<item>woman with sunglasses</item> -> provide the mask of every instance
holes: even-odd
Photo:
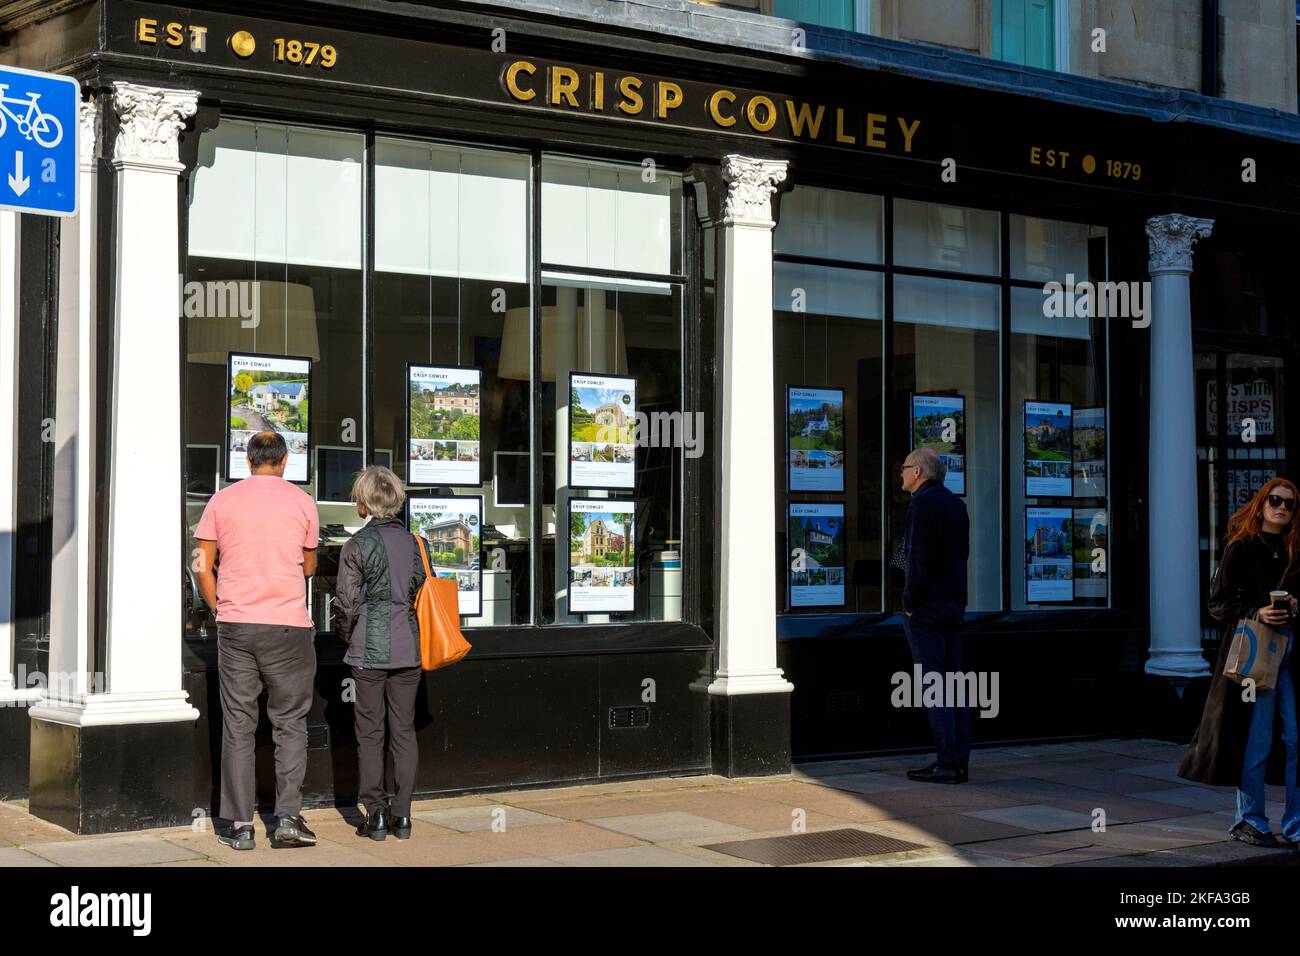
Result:
[[[1286,479],[1273,478],[1229,520],[1223,555],[1211,585],[1209,612],[1222,626],[1222,639],[1202,720],[1179,769],[1179,777],[1212,785],[1236,785],[1237,793],[1236,821],[1230,832],[1234,839],[1266,848],[1300,843],[1300,802],[1297,795],[1297,720],[1291,624],[1297,613],[1296,589],[1300,587],[1300,523],[1295,514],[1300,498],[1296,486]],[[1245,618],[1258,620],[1288,635],[1287,647],[1274,690],[1256,691],[1254,702],[1243,700],[1245,688],[1224,676],[1225,662],[1238,620]],[[1281,842],[1270,830],[1265,803],[1265,784],[1285,784],[1285,807],[1281,822]],[[1287,607],[1272,608],[1269,591],[1288,590]],[[1281,736],[1274,734],[1275,713]]]

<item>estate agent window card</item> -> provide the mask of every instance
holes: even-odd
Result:
[[[229,482],[250,476],[247,452],[248,440],[259,431],[274,431],[282,435],[288,449],[288,462],[284,476],[286,480],[300,484],[309,482],[311,360],[305,357],[228,353],[227,469],[225,478]]]

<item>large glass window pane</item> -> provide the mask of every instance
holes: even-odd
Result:
[[[1089,240],[1103,234],[1105,230],[1083,224],[1014,215],[1009,216],[1011,271],[1011,278],[1015,279],[1065,282],[1068,275],[1073,275],[1081,283],[1088,275]]]
[[[1000,275],[999,236],[999,217],[998,212],[901,199],[894,200],[894,259],[896,265],[987,275]]]
[[[1080,309],[1057,309],[1041,288],[1013,288],[1011,295],[1011,386],[1010,419],[1013,431],[1009,469],[1012,532],[1011,591],[1013,608],[1108,605],[1111,557],[1109,546],[1109,410],[1106,389],[1106,316],[1059,315]],[[1105,230],[1083,227],[1090,234],[1085,251],[1078,248],[1079,227],[1068,223],[1044,223],[1045,234],[1076,236],[1074,251],[1044,258],[1055,260],[1054,269],[1080,268],[1076,282],[1105,279]],[[1057,271],[1046,278],[1060,282],[1066,277]],[[1069,535],[1064,535],[1062,521],[1069,519]],[[1024,559],[1017,552],[1016,543],[1023,542]],[[1027,590],[1026,563],[1032,568]]]
[[[912,442],[911,401],[914,394],[962,397],[965,403],[965,501],[970,520],[970,558],[968,566],[968,611],[1001,610],[1001,506],[1000,467],[1002,407],[999,343],[1000,291],[997,285],[903,276],[894,277],[894,391],[891,397],[894,461],[888,464],[894,536],[890,553],[902,543],[910,495],[901,489],[899,471]],[[901,572],[892,572],[892,608],[900,608],[903,582]]]
[[[883,199],[878,196],[831,189],[797,187],[780,199],[780,223],[774,235],[774,253],[862,263],[878,263],[882,262],[883,232]]]
[[[464,567],[481,569],[482,615],[463,620],[468,627],[529,623],[531,616],[532,473],[530,407],[531,314],[528,275],[528,156],[381,137],[376,139],[374,365],[372,380],[376,453],[391,452],[392,466],[415,495],[482,497],[481,554],[461,556]],[[408,363],[481,370],[478,408],[456,409],[457,419],[438,428],[448,439],[407,442]],[[419,458],[478,454],[480,484],[467,487],[436,486],[413,480],[407,468],[409,450]],[[477,443],[455,439],[476,436]]]
[[[778,608],[813,612],[878,611],[882,610],[881,419],[884,276],[877,272],[776,262],[774,273],[774,352],[777,497],[775,503],[778,538],[777,581]],[[807,529],[794,530],[786,507],[791,503],[843,507],[843,549],[823,568],[808,539],[822,529],[813,519]],[[777,241],[785,225],[784,212]]]
[[[187,527],[192,531],[227,469],[226,429],[229,407],[226,361],[229,351],[306,357],[312,359],[311,396],[296,410],[310,419],[310,482],[303,487],[317,500],[322,529],[318,572],[311,585],[311,610],[318,627],[327,628],[338,553],[348,534],[344,526],[361,524],[351,506],[336,503],[341,464],[361,465],[365,412],[362,273],[363,137],[355,134],[227,118],[201,138],[198,163],[190,185],[188,253],[183,293],[186,351],[184,427]],[[215,637],[214,623],[186,569],[187,635]]]
[[[542,166],[542,261],[547,264],[644,274],[676,274],[681,271],[681,176],[651,168],[621,166],[546,156]]]
[[[683,426],[694,443],[703,439],[693,420],[686,424],[682,386],[682,289],[668,282],[597,280],[571,274],[545,273],[541,309],[542,447],[552,455],[554,493],[543,508],[543,622],[565,624],[681,620],[683,515],[682,500]],[[617,471],[630,457],[632,487],[590,488],[592,470]],[[616,393],[595,383],[611,378],[622,383]],[[631,427],[632,442],[622,441],[622,428]],[[608,433],[590,426],[609,425]]]

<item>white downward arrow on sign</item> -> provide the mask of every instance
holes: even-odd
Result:
[[[8,183],[10,187],[17,196],[22,196],[27,190],[30,184],[30,177],[23,177],[23,153],[20,151],[15,151],[15,168],[14,173],[8,175]]]

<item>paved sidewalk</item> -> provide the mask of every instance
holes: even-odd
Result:
[[[392,865],[629,866],[863,865],[868,866],[1137,866],[1298,865],[1300,856],[1294,849],[1262,850],[1228,840],[1234,790],[1190,784],[1175,777],[1182,747],[1156,741],[1114,740],[979,750],[972,755],[970,783],[955,786],[912,783],[904,771],[927,762],[916,755],[799,765],[790,776],[736,779],[703,775],[418,801],[412,840],[376,842],[354,836],[358,813],[347,820],[339,809],[313,810],[304,814],[321,841],[310,849],[273,850],[260,824],[255,851],[238,852],[219,845],[212,833],[180,828],[81,838],[30,816],[22,803],[0,803],[0,866],[388,866]],[[1269,788],[1269,815],[1275,826],[1280,818],[1282,788]],[[1105,812],[1105,830],[1092,829],[1097,813]]]

